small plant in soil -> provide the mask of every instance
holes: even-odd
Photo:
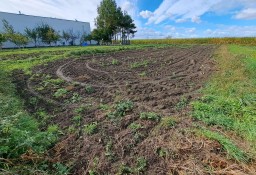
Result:
[[[81,105],[81,106],[75,109],[74,112],[78,114],[80,114],[84,112],[85,112],[88,107],[83,105]]]
[[[135,69],[133,68],[147,67],[149,63],[147,60],[146,60],[139,62],[135,62],[131,64],[130,63],[130,68]]]
[[[86,134],[91,135],[96,133],[98,128],[98,123],[96,122],[92,122],[92,123],[85,125],[84,124],[84,129],[83,129]]]
[[[168,155],[168,151],[164,148],[160,148],[162,147],[158,148],[157,147],[156,153],[158,156],[164,158],[162,157],[167,157]]]
[[[76,132],[76,129],[74,125],[70,125],[68,128],[67,132],[69,133],[67,134],[71,134]]]
[[[85,91],[89,94],[91,94],[95,92],[95,89],[90,85],[86,85],[85,87]]]
[[[70,100],[71,103],[76,103],[80,101],[81,101],[82,97],[77,93],[73,93],[73,94]]]
[[[134,105],[131,101],[122,101],[118,103],[115,107],[116,111],[115,112],[117,116],[121,117],[125,115],[127,111],[128,112],[131,111],[133,109]]]
[[[140,119],[148,120],[157,121],[157,123],[160,119],[160,115],[156,113],[152,112],[144,112],[140,113]]]
[[[144,77],[146,76],[146,72],[141,72],[143,73],[139,73],[139,76]]]
[[[146,170],[147,162],[147,161],[144,157],[140,157],[136,159],[138,160],[137,161],[136,166],[134,171],[138,173],[142,172]]]
[[[183,109],[184,108],[188,105],[189,102],[187,98],[183,97],[182,97],[180,101],[176,104],[176,109],[179,110]]]
[[[59,89],[55,92],[53,96],[57,98],[63,97],[66,96],[66,95],[68,92],[66,89],[62,88],[60,89]]]
[[[104,110],[105,111],[110,110],[111,107],[109,105],[105,104],[100,104],[99,107],[100,110]]]
[[[144,128],[140,125],[142,124],[138,124],[134,122],[132,123],[127,127],[130,129],[134,132],[138,130],[139,129]]]
[[[111,64],[114,65],[118,65],[119,63],[120,62],[116,59],[112,59],[112,60]]]
[[[131,174],[133,172],[132,168],[131,168],[128,166],[124,164],[121,164],[118,171],[117,175]]]
[[[177,124],[177,120],[175,118],[171,117],[165,117],[161,118],[161,124],[160,122],[161,128],[166,128],[167,129],[172,128]]]
[[[79,115],[75,116],[72,118],[72,121],[74,121],[75,125],[80,126],[82,117]]]
[[[69,173],[69,168],[66,166],[58,162],[59,163],[55,163],[53,166],[55,169],[55,174],[58,175],[68,175]]]
[[[108,141],[105,149],[105,153],[106,157],[110,160],[113,160],[114,158],[114,153],[112,151],[113,145],[112,141]]]

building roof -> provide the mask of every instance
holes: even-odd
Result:
[[[20,13],[20,14],[13,13],[9,12],[4,12],[0,11],[0,15],[2,13],[14,15],[19,15],[32,17],[36,17],[50,19],[61,20],[65,21],[80,22],[84,23],[88,23],[90,22],[79,21],[75,19],[75,20],[64,19],[51,17],[45,17],[41,16],[29,15]]]

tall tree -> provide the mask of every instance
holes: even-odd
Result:
[[[70,33],[66,31],[62,31],[62,37],[65,41],[65,44],[69,43],[68,42],[71,38],[70,34],[68,34]]]
[[[101,37],[100,41],[101,40],[109,42],[113,39],[113,40],[117,41],[119,36],[120,36],[121,42],[123,44],[127,44],[127,42],[136,32],[136,27],[131,17],[127,12],[123,12],[121,8],[117,6],[115,0],[102,0],[99,7],[97,9],[98,15],[96,19],[95,20],[95,24],[97,28],[97,30],[95,30],[94,35],[96,34],[98,40],[98,37]]]
[[[38,35],[42,42],[46,44],[51,45],[53,43],[55,43],[55,45],[60,38],[60,35],[50,26],[47,24],[42,23],[42,24],[37,26],[36,30],[38,31]]]
[[[0,50],[2,47],[3,42],[7,41],[6,40],[6,37],[4,33],[0,33]]]
[[[28,39],[26,36],[18,32],[16,32],[11,24],[9,24],[9,22],[5,20],[2,20],[3,24],[4,30],[5,39],[13,43],[18,47],[20,48],[21,46],[25,47],[27,44],[29,40]]]
[[[39,36],[37,28],[29,29],[31,28],[25,28],[25,35],[34,42],[35,47],[37,47],[37,43],[39,38]]]
[[[102,0],[99,7],[97,9],[98,15],[95,21],[96,26],[98,30],[100,30],[102,33],[102,39],[106,41],[111,41],[113,34],[114,36],[114,31],[116,30],[118,21],[117,20],[117,6],[115,0]]]

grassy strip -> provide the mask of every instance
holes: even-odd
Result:
[[[14,85],[12,84],[10,79],[8,78],[8,74],[2,70],[0,70],[0,135],[1,133],[0,142],[0,157],[6,159],[19,158],[20,155],[27,152],[29,150],[39,154],[44,152],[50,145],[56,141],[57,137],[57,128],[50,127],[45,131],[39,131],[39,123],[31,116],[24,110],[24,107],[21,99],[17,96]],[[4,162],[0,162],[0,168],[4,166],[6,162],[2,161]]]
[[[203,121],[209,125],[219,125],[228,130],[234,131],[251,145],[251,151],[254,155],[256,152],[256,103],[256,85],[255,81],[256,73],[256,52],[253,47],[245,47],[232,45],[227,48],[226,46],[222,46],[216,59],[218,66],[218,71],[214,75],[203,91],[204,96],[198,101],[192,102],[193,110],[193,117]],[[236,54],[244,53],[247,55],[241,56],[235,56],[230,54],[229,51]],[[245,49],[249,52],[244,52]]]
[[[233,143],[227,138],[221,134],[217,132],[215,132],[205,129],[201,129],[197,130],[197,132],[198,134],[203,136],[209,139],[218,141],[221,144],[225,151],[227,151],[227,155],[236,160],[240,162],[245,162],[245,163],[249,161],[249,160],[248,156]]]

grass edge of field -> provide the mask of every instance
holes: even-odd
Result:
[[[247,163],[251,158],[255,158],[256,152],[255,144],[256,136],[255,115],[256,113],[254,96],[256,92],[255,74],[256,68],[256,53],[253,47],[249,47],[234,45],[222,45],[219,49],[215,58],[217,70],[213,75],[202,91],[203,97],[199,100],[192,102],[192,116],[197,119],[204,122],[208,126],[207,129],[198,129],[198,133],[206,138],[215,140],[219,142],[227,152],[228,156],[238,161]],[[214,127],[221,127],[224,132],[229,132],[234,133],[241,140],[246,141],[246,146],[241,147],[241,145],[225,134],[225,136],[221,133],[217,131],[213,131],[209,128]],[[243,51],[247,49],[247,53]]]

